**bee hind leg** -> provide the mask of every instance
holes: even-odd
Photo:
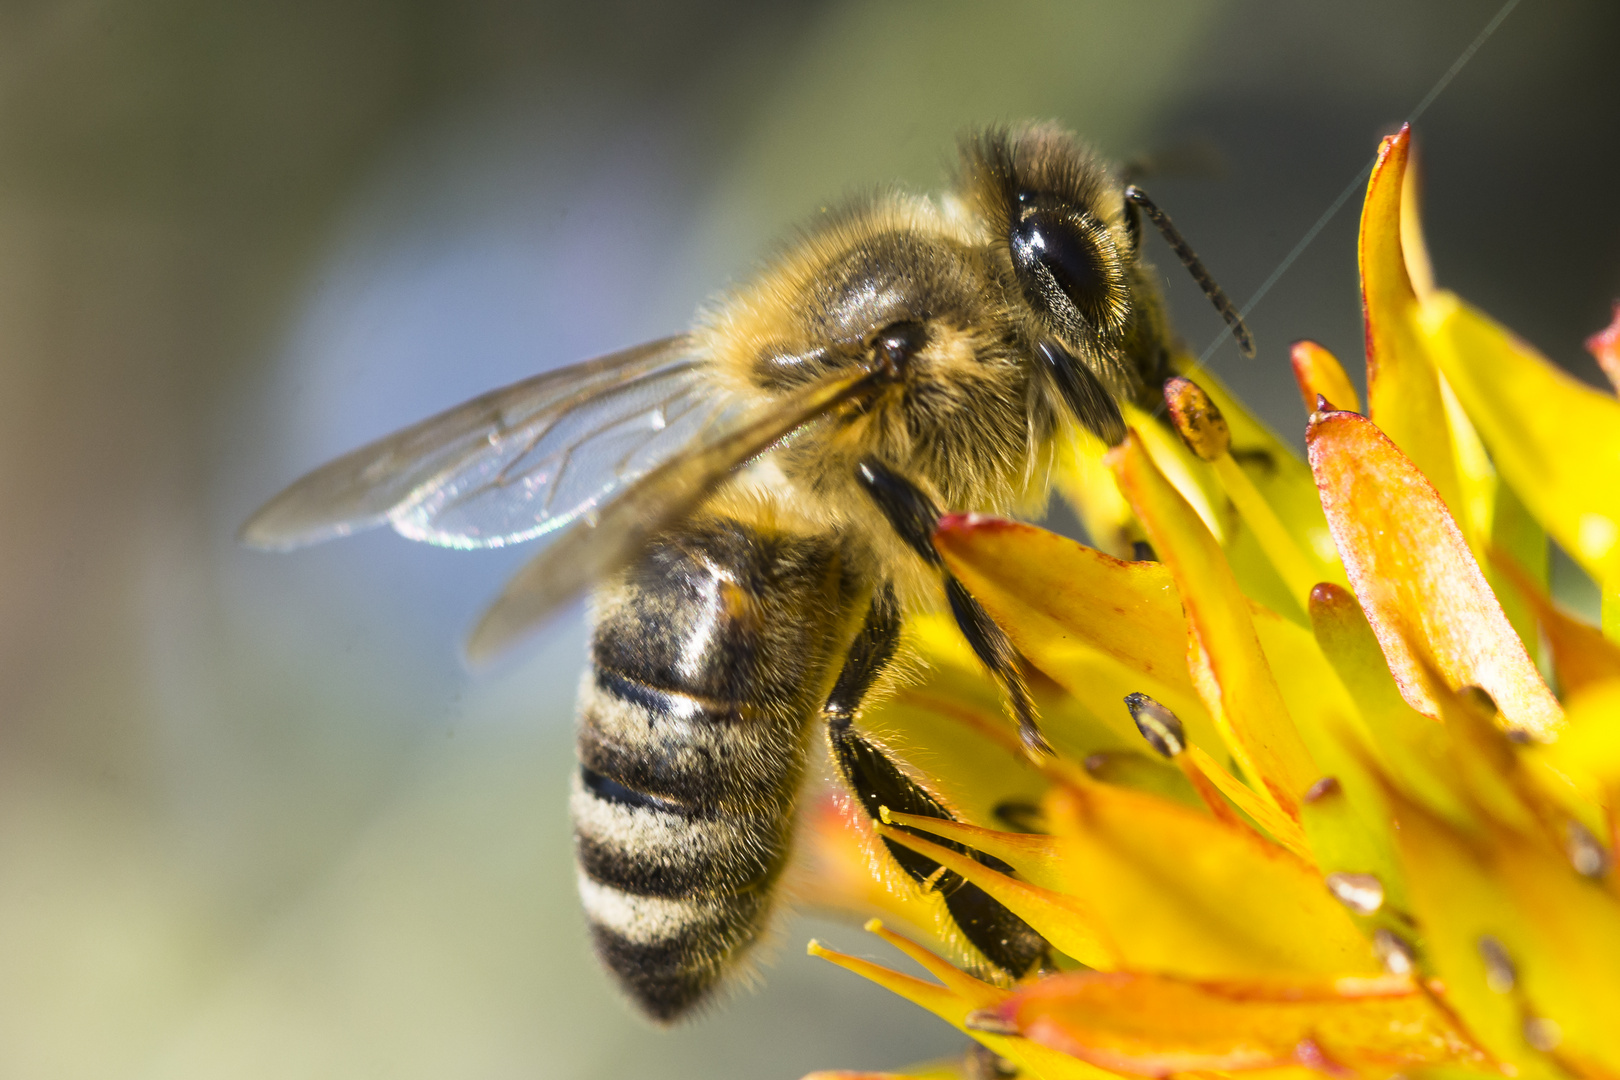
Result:
[[[880,820],[883,810],[944,820],[957,818],[878,747],[854,729],[854,719],[865,696],[892,658],[899,640],[900,614],[892,588],[886,585],[877,594],[823,710],[834,760],[847,787],[870,818]],[[884,837],[885,850],[912,879],[943,896],[947,909],[967,940],[997,968],[1017,978],[1048,957],[1047,942],[1024,921],[977,886],[932,859]],[[900,826],[894,826],[961,853],[998,872],[1011,873],[1011,868],[999,860],[953,841]]]
[[[885,515],[902,540],[941,575],[951,613],[971,647],[1003,689],[1026,750],[1033,755],[1050,755],[1053,751],[1040,730],[1036,708],[1022,672],[1022,658],[1006,634],[964,586],[945,567],[931,540],[941,515],[933,501],[912,482],[870,456],[857,464],[857,479]]]

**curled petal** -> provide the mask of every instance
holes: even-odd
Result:
[[[1437,668],[1453,689],[1477,685],[1491,695],[1507,723],[1543,739],[1552,739],[1562,724],[1562,713],[1503,613],[1445,504],[1415,465],[1368,419],[1353,413],[1333,412],[1314,416],[1307,430],[1308,451],[1330,527],[1357,595],[1405,700],[1421,712],[1435,716],[1439,709],[1424,676],[1428,663]]]
[[[1318,410],[1318,397],[1323,398],[1331,409],[1355,412],[1361,412],[1360,397],[1344,369],[1332,353],[1314,341],[1302,340],[1291,347],[1291,363],[1308,415]]]
[[[1360,228],[1359,252],[1367,354],[1368,413],[1425,475],[1447,505],[1461,510],[1463,495],[1437,372],[1417,332],[1418,296],[1409,272],[1402,236],[1403,190],[1410,149],[1410,128],[1404,126],[1398,134],[1384,140],[1366,194]]]

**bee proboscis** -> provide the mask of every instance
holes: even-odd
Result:
[[[469,639],[473,659],[501,650],[582,589],[593,586],[591,658],[579,692],[578,765],[571,792],[580,891],[599,956],[650,1017],[671,1021],[709,998],[762,934],[786,862],[812,740],[820,732],[855,806],[951,819],[953,812],[856,726],[863,707],[897,678],[893,663],[906,613],[947,609],[999,683],[1031,752],[1045,749],[1016,650],[975,599],[942,567],[930,541],[941,508],[1004,514],[1043,498],[1047,463],[1068,423],[1115,443],[1125,434],[1118,401],[1148,402],[1170,370],[1171,343],[1152,269],[1142,257],[1141,213],[1148,214],[1248,344],[1232,308],[1160,211],[1055,125],[1033,125],[966,136],[955,186],[938,202],[891,190],[821,218],[745,283],[704,310],[688,332],[496,390],[353,452],[294,483],[243,526],[247,544],[280,551],[386,523],[409,538],[459,548],[493,547],[559,533],[509,584]],[[1048,945],[1014,913],[935,861],[885,840],[886,855],[917,883],[939,892],[969,951],[990,973],[1020,977],[1048,957]]]

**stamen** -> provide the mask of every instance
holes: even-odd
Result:
[[[1486,983],[1492,991],[1501,994],[1508,994],[1515,988],[1517,975],[1515,966],[1500,941],[1491,935],[1482,935],[1478,942],[1478,948],[1486,967]]]
[[[1562,1041],[1562,1029],[1555,1021],[1544,1017],[1526,1016],[1523,1022],[1523,1034],[1526,1041],[1532,1048],[1544,1053],[1555,1051]]]
[[[1343,789],[1335,776],[1324,776],[1314,783],[1302,796],[1302,803],[1311,804],[1326,798],[1340,794]]]
[[[1202,460],[1208,462],[1217,460],[1227,455],[1230,447],[1230,433],[1223,414],[1203,389],[1189,379],[1175,376],[1165,382],[1164,396],[1172,421],[1186,446]]]
[[[1379,928],[1374,932],[1373,941],[1375,952],[1384,968],[1390,974],[1400,976],[1410,975],[1415,968],[1416,959],[1414,947],[1400,936],[1385,928]]]
[[[980,1009],[969,1012],[964,1018],[963,1026],[969,1030],[1000,1036],[1017,1036],[1020,1032],[1019,1027],[1013,1022],[1003,1017],[993,1010],[987,1009]]]
[[[1565,832],[1566,852],[1575,871],[1585,877],[1595,879],[1603,877],[1609,870],[1610,856],[1604,845],[1579,821],[1572,819],[1567,822]]]
[[[1136,725],[1143,736],[1156,751],[1166,758],[1174,758],[1186,750],[1186,739],[1183,725],[1173,712],[1147,695],[1138,692],[1129,694],[1123,699]]]
[[[1361,915],[1372,915],[1381,908],[1384,900],[1384,890],[1381,882],[1374,874],[1337,872],[1326,875],[1325,882],[1329,890],[1341,903],[1354,912]]]

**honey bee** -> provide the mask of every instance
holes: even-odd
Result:
[[[1043,498],[1047,463],[1066,425],[1077,424],[1113,444],[1125,435],[1119,400],[1149,403],[1170,370],[1170,339],[1153,271],[1142,255],[1141,215],[1153,219],[1232,323],[1242,324],[1164,216],[1059,127],[1043,124],[966,135],[953,188],[938,201],[889,190],[819,218],[743,285],[700,312],[691,331],[496,390],[353,452],[307,475],[268,503],[242,529],[246,544],[281,551],[386,523],[408,538],[456,548],[495,547],[559,533],[509,584],[473,632],[467,650],[475,661],[508,645],[581,590],[593,586],[590,661],[578,694],[578,764],[570,795],[580,893],[598,955],[648,1017],[671,1022],[710,998],[763,933],[788,858],[811,746],[819,734],[855,804],[875,819],[881,808],[950,820],[952,811],[857,727],[860,711],[897,678],[893,664],[907,613],[945,608],[1002,688],[1030,752],[1047,750],[1013,644],[943,566],[930,541],[941,510],[1007,513]],[[941,894],[968,950],[989,973],[1018,978],[1044,961],[1048,945],[1014,913],[936,862],[886,840],[888,857],[916,882]]]

